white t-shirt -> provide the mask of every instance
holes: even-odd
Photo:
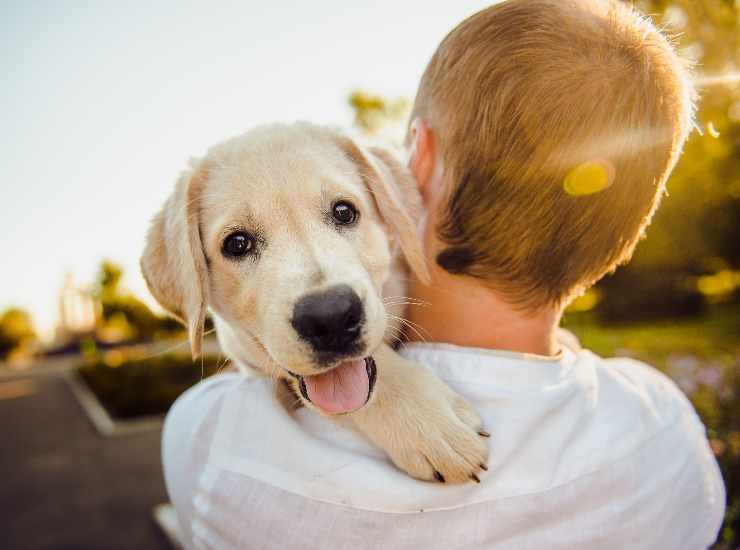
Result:
[[[715,541],[725,510],[725,492],[719,469],[706,439],[704,427],[687,399],[668,378],[650,367],[629,359],[605,360],[588,351],[565,351],[558,359],[437,344],[411,344],[402,353],[433,371],[478,409],[491,436],[489,469],[478,483],[456,486],[416,481],[397,470],[381,453],[352,431],[307,409],[288,415],[275,399],[270,379],[233,373],[215,376],[193,387],[176,402],[167,418],[163,438],[163,458],[167,487],[178,514],[187,548],[336,550],[389,549],[661,549],[705,549]]]

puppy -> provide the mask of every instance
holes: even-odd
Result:
[[[387,454],[395,465],[415,478],[456,483],[474,480],[487,461],[487,445],[479,416],[469,405],[428,370],[402,358],[387,343],[399,334],[398,315],[403,310],[404,278],[407,266],[422,280],[429,279],[416,229],[421,201],[409,172],[385,150],[364,147],[337,131],[308,124],[263,126],[217,145],[179,177],[176,188],[152,223],[140,266],[151,292],[163,307],[187,325],[194,357],[200,355],[206,311],[212,315],[221,347],[240,369],[256,368],[286,383],[305,406],[329,416],[341,415]]]

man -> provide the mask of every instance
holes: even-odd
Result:
[[[400,351],[433,371],[478,409],[492,435],[490,470],[479,485],[447,486],[411,480],[393,468],[381,454],[352,433],[307,410],[290,417],[273,399],[268,381],[226,375],[204,382],[181,398],[168,416],[163,449],[166,479],[189,548],[564,548],[706,548],[714,542],[724,512],[724,487],[702,425],[688,401],[667,378],[646,365],[627,359],[606,360],[558,342],[557,327],[566,304],[629,257],[655,209],[691,126],[693,91],[686,71],[667,40],[647,20],[617,0],[511,0],[471,16],[445,38],[427,67],[418,91],[408,138],[410,164],[429,213],[422,231],[433,280],[430,286],[411,280],[410,296],[430,303],[426,308],[411,307],[408,315],[435,344],[412,343]],[[238,395],[239,411],[222,406],[228,396]],[[233,452],[227,457],[217,455],[225,437]],[[332,465],[318,476],[306,464]],[[348,466],[367,475],[344,476]]]

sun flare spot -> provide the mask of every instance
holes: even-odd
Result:
[[[712,137],[716,139],[720,138],[720,133],[716,128],[713,122],[710,121],[707,125],[706,130],[707,128],[707,133]]]
[[[699,75],[696,80],[696,84],[699,88],[703,88],[715,86],[735,86],[740,84],[740,71],[735,71],[722,74],[708,75],[707,74]]]
[[[580,164],[571,170],[564,179],[563,187],[566,193],[572,196],[581,196],[590,195],[602,191],[607,188],[613,183],[615,172],[612,163],[606,160],[593,160]]]

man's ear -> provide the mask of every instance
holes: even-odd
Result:
[[[435,136],[433,131],[422,119],[417,117],[411,122],[408,133],[409,155],[409,168],[416,181],[418,189],[427,204],[429,200],[431,190],[430,187],[437,161],[437,153]]]
[[[147,236],[146,246],[140,262],[142,272],[150,291],[161,306],[187,326],[193,359],[201,354],[205,318],[208,299],[208,271],[200,235],[199,220],[199,199],[208,175],[206,165],[202,163],[181,175],[172,194],[165,203],[162,209],[154,218]]]
[[[412,175],[389,151],[374,146],[366,150],[349,137],[343,135],[338,137],[338,144],[347,156],[354,162],[376,203],[380,215],[395,234],[409,266],[420,281],[429,284],[430,276],[426,262],[421,240],[417,230],[422,213],[421,198]]]

